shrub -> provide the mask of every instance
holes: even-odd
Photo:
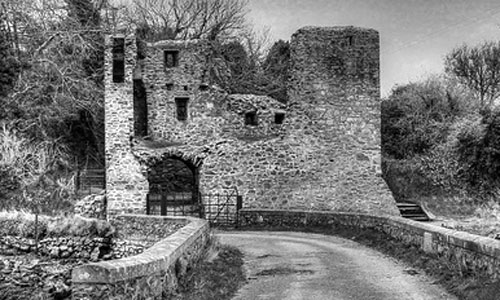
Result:
[[[459,192],[463,187],[463,180],[462,176],[463,167],[458,160],[454,148],[447,144],[441,144],[433,148],[425,155],[417,157],[417,167],[421,174],[424,174],[428,181],[433,187],[445,192]]]
[[[435,192],[435,189],[431,181],[421,169],[418,159],[412,159],[402,160],[390,159],[384,158],[382,164],[383,176],[394,196],[397,201],[404,201],[429,195]]]
[[[457,152],[459,157],[459,161],[463,164],[463,175],[469,184],[478,191],[483,192],[492,192],[500,183],[500,109],[486,114],[481,121],[475,121],[468,124],[461,129],[457,136]]]
[[[48,236],[54,237],[61,236],[109,237],[115,236],[115,229],[111,224],[104,220],[90,219],[74,215],[69,216],[51,217],[44,215],[38,215],[38,224],[35,223],[35,214],[24,211],[0,211],[0,234],[5,235],[11,235],[28,238],[34,238],[37,226],[39,239]]]
[[[5,235],[11,235],[28,238],[34,238],[38,229],[38,236],[41,237],[45,236],[47,231],[47,225],[49,221],[49,218],[45,216],[39,216],[38,220],[38,224],[36,224],[35,219],[35,215],[25,211],[0,211],[0,234]]]
[[[74,215],[70,217],[60,217],[52,219],[48,224],[47,229],[48,235],[53,236],[87,236],[110,237],[114,235],[115,231],[111,224],[106,221],[102,220],[92,219],[85,218],[77,215]]]

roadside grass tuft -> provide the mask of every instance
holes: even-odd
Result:
[[[178,294],[172,299],[179,300],[222,300],[231,299],[240,287],[245,283],[246,279],[243,269],[243,254],[236,248],[224,245],[220,245],[219,252],[217,257],[212,260],[206,260],[199,263],[198,267],[185,277],[187,278],[180,283]]]

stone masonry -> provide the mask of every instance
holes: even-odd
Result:
[[[113,82],[113,37],[107,37],[106,66],[106,154],[108,216],[123,213],[145,213],[150,174],[156,173],[164,160],[176,159],[185,163],[193,174],[197,192],[204,194],[236,191],[243,196],[244,208],[296,209],[361,212],[377,215],[398,213],[392,196],[381,176],[380,159],[379,36],[375,30],[350,27],[306,27],[297,31],[291,38],[291,77],[289,81],[290,102],[286,105],[266,96],[246,95],[230,95],[211,84],[209,76],[210,44],[205,41],[163,41],[145,44],[138,56],[135,35],[124,33],[125,39],[125,77],[122,83]],[[142,137],[134,131],[139,121],[147,125],[147,136]],[[134,97],[134,81],[145,89],[144,98]],[[139,101],[145,102],[146,120],[137,111]]]

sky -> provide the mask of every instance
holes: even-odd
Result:
[[[272,40],[289,40],[292,34],[298,29],[305,26],[326,26],[349,25],[372,28],[380,32],[381,44],[381,96],[387,96],[394,85],[422,80],[431,75],[443,72],[443,62],[445,55],[454,48],[463,44],[476,45],[484,41],[500,41],[500,0],[249,0],[248,20],[258,28],[269,28]]]

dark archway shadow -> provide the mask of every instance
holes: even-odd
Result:
[[[164,215],[189,215],[200,216],[199,175],[199,168],[190,162],[174,156],[170,156],[158,161],[149,168],[148,175],[149,188],[147,210],[147,214]]]

